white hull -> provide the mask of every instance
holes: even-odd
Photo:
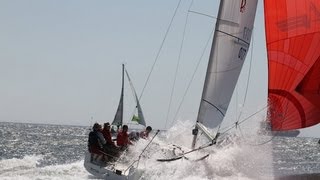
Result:
[[[139,178],[141,175],[141,171],[139,171],[132,167],[126,172],[123,172],[127,169],[118,169],[121,171],[121,175],[120,173],[118,174],[116,173],[116,169],[111,166],[105,166],[107,167],[101,166],[100,166],[91,162],[91,154],[88,152],[86,152],[84,162],[84,166],[87,171],[91,174],[99,178],[101,178],[111,180],[132,180],[139,179]]]

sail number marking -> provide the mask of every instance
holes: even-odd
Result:
[[[276,22],[276,24],[280,31],[286,32],[290,30],[292,30],[303,27],[307,29],[310,28],[312,20],[314,22],[320,23],[320,9],[316,7],[316,6],[314,3],[310,2],[309,7],[310,13],[293,17],[287,18],[287,19]],[[314,13],[316,18],[315,19],[311,19],[310,15],[311,13],[312,12]]]

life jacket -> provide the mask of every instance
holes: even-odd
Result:
[[[107,144],[112,145],[114,145],[114,142],[112,141],[111,132],[107,130],[103,129],[102,132],[103,135],[105,139]]]
[[[129,142],[128,136],[127,132],[122,132],[122,131],[118,133],[117,138],[117,145],[122,147],[123,146],[127,146]]]

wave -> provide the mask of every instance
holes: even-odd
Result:
[[[39,166],[39,161],[43,160],[44,156],[26,156],[21,159],[15,159],[17,158],[9,159],[4,159],[0,161],[0,179],[5,180],[28,180],[39,179],[39,180],[43,179],[62,180],[60,179],[73,180],[86,179],[90,178],[90,176],[83,167],[83,161],[84,160],[68,164],[57,165],[53,165],[42,167]]]
[[[273,179],[277,176],[285,179],[287,174],[298,173],[317,173],[319,169],[315,163],[318,159],[318,143],[315,146],[312,139],[281,138],[274,142],[268,143],[273,138],[269,136],[266,137],[255,134],[253,129],[247,130],[241,127],[241,133],[230,137],[220,145],[211,146],[200,151],[188,154],[186,157],[176,161],[168,162],[159,162],[155,159],[173,157],[175,153],[187,152],[190,148],[193,136],[191,130],[194,125],[194,121],[182,121],[177,121],[173,127],[166,131],[161,131],[149,145],[149,143],[155,132],[151,132],[149,140],[142,139],[136,142],[124,156],[119,160],[124,164],[123,168],[125,169],[132,165],[143,171],[142,180],[171,180],[182,179],[186,180],[229,179]],[[44,148],[51,148],[52,152],[38,155],[26,155],[21,158],[0,159],[0,179],[9,180],[24,179],[22,180],[41,179],[68,179],[72,180],[79,179],[95,179],[85,169],[83,165],[82,151],[86,146],[86,138],[77,139],[73,137],[60,143],[55,139],[51,140],[48,144],[53,145]],[[281,170],[276,171],[274,168],[275,162],[278,166],[277,169],[282,168],[287,168],[286,164],[295,163],[294,167],[290,165],[287,170]],[[205,139],[200,134],[198,146],[207,143]],[[302,157],[301,153],[294,152],[310,152],[308,151],[317,152],[313,154],[307,153],[307,157]],[[208,154],[210,155],[202,161],[193,161]],[[59,147],[58,144],[68,144],[67,148]],[[34,150],[40,149],[35,144]],[[69,146],[71,142],[74,146]],[[318,174],[312,176],[318,177]],[[70,154],[73,153],[72,159]],[[175,147],[175,151],[171,150]]]
[[[198,152],[188,154],[186,159],[168,162],[158,162],[156,159],[173,156],[172,148],[176,148],[176,150],[185,152],[190,150],[191,142],[193,137],[190,129],[195,124],[191,121],[179,121],[169,130],[158,135],[142,155],[140,154],[150,141],[139,140],[124,157],[123,162],[136,166],[144,172],[142,179],[150,180],[169,179],[199,180],[216,179],[270,179],[272,176],[272,164],[271,151],[265,146],[253,146],[245,144],[237,143],[230,138],[230,142],[226,145],[222,146],[211,146]],[[208,154],[210,155],[203,161],[193,161]]]

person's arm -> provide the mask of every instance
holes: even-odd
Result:
[[[100,132],[98,132],[97,135],[101,144],[104,145],[106,144],[106,142],[105,138],[104,138],[102,133]]]

